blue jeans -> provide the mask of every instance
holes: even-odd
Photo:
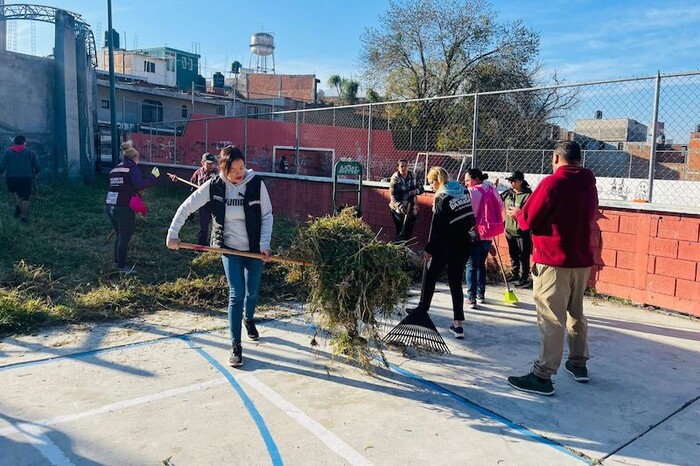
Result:
[[[483,240],[473,244],[466,266],[466,276],[467,298],[471,301],[477,297],[484,297],[485,293],[486,279],[486,262],[487,256],[492,244],[492,240]]]
[[[258,299],[258,294],[263,268],[263,261],[256,259],[236,256],[222,255],[224,270],[229,286],[229,294],[228,315],[231,340],[235,343],[241,343],[241,329],[244,306],[245,308],[245,317],[248,321],[253,318]]]

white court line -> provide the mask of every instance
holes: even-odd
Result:
[[[350,463],[348,464],[366,466],[371,464],[366,458],[330,431],[304,413],[250,373],[243,373],[235,377],[257,391],[302,426],[312,433],[333,451]]]
[[[201,383],[194,384],[140,397],[133,399],[110,404],[97,408],[79,413],[60,416],[37,421],[25,425],[46,426],[46,427],[68,422],[96,415],[124,409],[169,397],[177,396],[178,395],[228,383],[224,377]],[[11,426],[0,429],[0,435],[6,435],[17,430],[16,426]]]
[[[13,433],[16,433],[24,437],[32,446],[36,448],[49,463],[54,466],[74,466],[72,462],[64,455],[60,448],[53,443],[45,433],[48,430],[36,424],[24,423],[19,423],[3,430],[8,430]]]

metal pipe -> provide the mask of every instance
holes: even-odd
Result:
[[[477,168],[477,148],[478,126],[479,104],[479,95],[478,91],[474,95],[474,106],[473,117],[472,140],[472,159],[471,168]]]
[[[119,162],[119,150],[120,146],[116,124],[117,123],[116,110],[116,96],[115,85],[114,62],[114,50],[113,46],[114,36],[112,26],[112,13],[111,0],[107,0],[108,14],[108,49],[109,71],[109,84],[110,106],[110,118],[111,142],[112,164],[116,166]]]
[[[370,181],[371,177],[370,175],[371,161],[372,135],[372,105],[370,102],[368,112],[368,123],[367,152],[367,166],[366,175],[365,179]],[[364,111],[363,113],[363,119],[364,117]]]
[[[660,82],[661,80],[660,73],[657,73],[655,88],[654,104],[653,113],[651,143],[648,182],[648,190],[647,201],[651,203],[653,198],[653,187],[655,170],[656,160],[656,142],[659,105],[660,91]]]

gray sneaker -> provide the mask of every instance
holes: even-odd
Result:
[[[589,381],[588,372],[586,367],[576,366],[573,365],[572,361],[567,360],[565,364],[565,371],[572,375],[575,380],[580,383],[588,383]]]

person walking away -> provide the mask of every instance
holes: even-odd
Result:
[[[34,153],[26,147],[26,138],[22,135],[17,135],[14,139],[14,144],[9,147],[5,153],[3,158],[0,162],[0,175],[5,174],[8,191],[11,195],[15,207],[14,216],[19,218],[22,223],[28,223],[28,218],[30,203],[30,198],[33,178],[41,169],[41,168]]]
[[[511,188],[501,194],[505,209],[505,232],[511,263],[511,279],[516,287],[529,288],[533,285],[530,276],[530,257],[532,250],[532,238],[529,231],[524,231],[517,225],[516,212],[523,207],[525,203],[533,192],[521,171],[514,171],[506,180],[510,182]]]
[[[272,207],[268,191],[263,181],[253,170],[246,169],[243,154],[238,147],[228,145],[222,149],[219,158],[219,174],[204,183],[181,204],[173,218],[167,235],[166,244],[169,249],[179,249],[179,232],[189,215],[210,201],[213,220],[211,244],[215,247],[263,254],[263,260],[232,255],[222,255],[223,268],[229,285],[228,319],[232,347],[229,363],[232,367],[242,367],[241,323],[245,309],[245,325],[248,337],[253,340],[258,340],[259,336],[254,319],[264,262],[271,255],[270,246],[273,223]]]
[[[469,235],[474,233],[475,220],[469,197],[459,182],[449,180],[449,175],[444,168],[438,166],[430,169],[427,176],[427,181],[435,193],[429,239],[422,257],[425,262],[424,281],[418,306],[407,312],[428,312],[432,301],[437,280],[446,266],[453,309],[453,322],[448,330],[458,339],[464,338],[463,322],[464,318],[464,298],[462,286],[462,277],[471,246]]]
[[[390,201],[389,205],[396,230],[395,242],[406,241],[412,237],[413,230],[418,214],[418,206],[416,200],[416,196],[424,192],[423,187],[418,185],[416,181],[415,174],[408,169],[408,162],[404,159],[400,159],[397,164],[397,171],[391,175],[389,184],[390,188]]]
[[[216,155],[206,152],[202,156],[201,163],[201,167],[194,172],[189,181],[196,186],[200,186],[213,177],[218,174],[218,167]],[[207,203],[198,210],[199,224],[199,228],[197,244],[202,245],[209,245],[209,229],[212,217],[211,204]],[[169,174],[170,179],[177,182],[177,176],[173,174]]]
[[[551,378],[557,371],[563,357],[565,329],[568,334],[569,355],[564,368],[578,382],[585,383],[589,381],[587,363],[589,358],[587,322],[583,310],[583,298],[594,260],[592,245],[592,232],[598,206],[598,199],[595,176],[592,171],[581,166],[581,148],[576,142],[566,141],[556,145],[552,159],[554,173],[541,181],[522,209],[516,208],[516,218],[521,229],[531,231],[533,242],[533,265],[532,269],[534,294],[541,340],[540,354],[530,374],[518,377],[508,377],[509,384],[519,390],[542,395],[554,395],[554,389]]]
[[[135,216],[136,210],[145,215],[144,211],[140,210],[139,204],[144,207],[140,198],[141,192],[156,183],[157,178],[160,174],[159,169],[155,166],[150,174],[143,176],[138,166],[140,154],[133,146],[131,140],[121,144],[122,156],[122,161],[109,172],[109,188],[105,202],[107,215],[110,220],[115,231],[113,259],[113,267],[122,273],[127,274],[135,273],[134,267],[127,267],[127,257],[129,245],[135,229]]]
[[[477,303],[483,304],[485,300],[486,278],[486,262],[488,254],[492,247],[493,238],[502,232],[504,228],[502,215],[503,207],[502,201],[495,187],[489,183],[483,183],[488,179],[488,175],[477,168],[468,169],[465,175],[465,184],[468,189],[476,221],[478,236],[471,250],[470,256],[466,265],[466,274],[467,296],[468,305],[473,309],[477,308]]]

